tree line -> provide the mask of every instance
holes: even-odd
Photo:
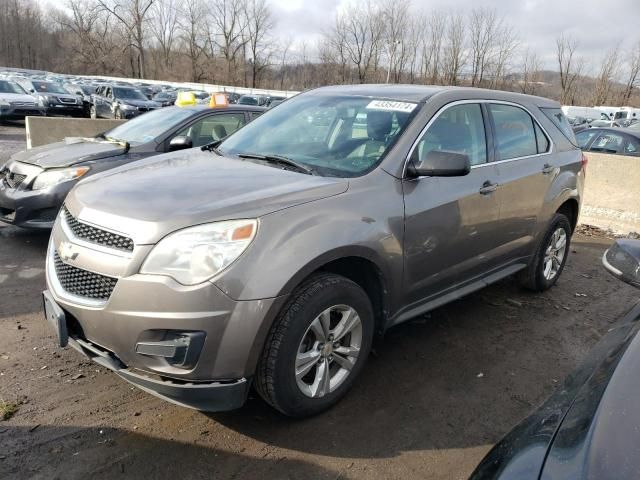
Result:
[[[566,104],[621,105],[640,104],[640,39],[634,48],[626,51],[615,45],[597,59],[581,57],[579,39],[561,35],[556,40],[556,71],[544,70],[539,54],[526,46],[511,24],[495,10],[477,6],[467,11],[417,9],[407,0],[367,0],[351,3],[335,14],[331,27],[320,33],[318,42],[295,41],[279,28],[277,19],[267,0],[67,0],[59,7],[44,6],[34,0],[0,0],[0,65],[87,75],[108,75],[292,90],[301,90],[327,84],[377,82],[473,86],[516,91],[547,96]]]

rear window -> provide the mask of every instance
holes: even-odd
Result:
[[[560,108],[541,108],[541,110],[549,120],[551,120],[554,124],[563,134],[571,143],[577,146],[577,141],[574,134],[573,130],[566,117]]]

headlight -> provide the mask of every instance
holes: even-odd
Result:
[[[86,174],[91,169],[88,167],[72,167],[74,168],[55,169],[57,170],[46,171],[38,175],[35,180],[32,187],[33,190],[39,190],[67,181],[79,178]]]
[[[10,103],[9,102],[5,100],[0,98],[0,106],[10,106]]]
[[[140,269],[140,273],[148,274],[167,275],[184,285],[193,285],[201,283],[209,279],[226,268],[244,252],[255,236],[257,229],[257,219],[225,221],[201,225],[184,229],[171,234],[164,238],[153,248]]]
[[[121,108],[124,110],[135,110],[138,108],[132,105],[125,104],[121,104]]]

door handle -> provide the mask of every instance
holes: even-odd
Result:
[[[481,195],[488,195],[494,192],[498,189],[499,185],[496,183],[492,183],[488,181],[485,181],[479,191]]]
[[[543,167],[542,172],[545,175],[547,175],[553,172],[555,169],[553,166],[547,163],[545,163]]]

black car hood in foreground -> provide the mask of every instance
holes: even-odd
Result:
[[[471,476],[471,480],[498,479],[504,480],[563,479],[598,480],[605,479],[628,480],[640,478],[640,349],[640,302],[616,324],[595,347],[577,370],[567,377],[563,385],[533,414],[522,422],[491,450]]]
[[[348,180],[308,175],[234,158],[228,158],[195,149],[190,149],[158,156],[94,175],[81,182],[70,192],[66,202],[73,214],[90,223],[130,234],[138,245],[155,243],[166,234],[185,227],[215,221],[258,217],[278,210],[340,194],[348,189]]]
[[[69,144],[65,142],[59,142],[38,147],[20,152],[12,156],[11,160],[23,163],[35,165],[46,169],[51,168],[68,167],[79,163],[96,160],[119,155],[126,153],[126,149],[122,144],[107,142],[86,141],[82,142]]]

